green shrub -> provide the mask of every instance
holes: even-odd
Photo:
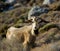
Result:
[[[56,25],[52,23],[49,23],[45,25],[39,29],[39,33],[40,32],[42,33],[50,29],[51,28],[57,27],[56,26]]]

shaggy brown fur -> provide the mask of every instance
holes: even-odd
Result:
[[[20,28],[10,27],[7,31],[6,38],[9,40],[14,40],[12,39],[20,40],[24,40],[22,41],[24,46],[28,44],[26,43],[34,43],[35,40],[33,39],[36,39],[32,37],[35,37],[34,31],[36,23],[35,25],[35,22],[33,22],[31,25],[22,27]],[[35,20],[31,20],[33,21]]]

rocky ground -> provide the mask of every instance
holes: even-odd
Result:
[[[54,3],[49,5],[48,8],[51,10],[47,13],[45,13],[38,16],[38,18],[40,18],[48,22],[49,23],[47,23],[43,21],[39,23],[40,24],[41,28],[40,26],[39,29],[39,33],[36,37],[36,39],[35,43],[36,43],[35,47],[30,49],[32,51],[60,51],[60,1],[58,0],[56,0],[58,1]],[[32,6],[34,2],[32,1],[34,0],[30,0],[29,3],[25,4],[29,6],[28,7],[24,6],[25,7],[22,6],[9,11],[4,12],[0,13],[0,51],[24,51],[22,49],[22,45],[19,45],[19,42],[14,42],[14,44],[11,42],[7,42],[5,38],[6,32],[9,27],[12,26],[18,27],[23,26],[28,23],[25,23],[26,18],[27,20],[28,13]],[[39,5],[39,7],[42,2],[43,0],[42,1],[38,0],[36,0],[37,5]],[[38,23],[38,21],[41,19],[38,19],[37,22]],[[43,25],[41,26],[41,25],[42,23]],[[39,3],[40,1],[41,3]]]

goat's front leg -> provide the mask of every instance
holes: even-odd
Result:
[[[23,46],[25,46],[29,43],[29,39],[30,37],[29,33],[25,33],[24,35],[24,39]]]

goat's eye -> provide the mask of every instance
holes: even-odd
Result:
[[[32,20],[32,19],[31,18],[31,20]]]

